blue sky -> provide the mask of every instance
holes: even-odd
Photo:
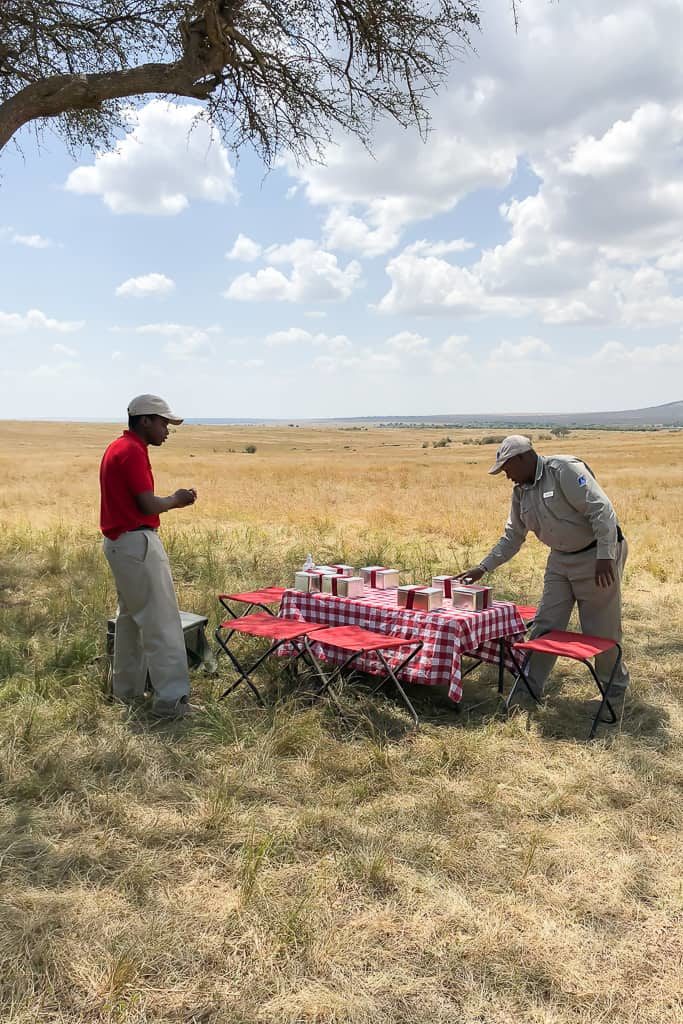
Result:
[[[243,150],[238,161],[199,124],[190,131],[193,110],[151,100],[131,112],[128,133],[110,154],[69,156],[61,140],[46,132],[40,147],[29,130],[0,155],[0,324],[4,417],[120,417],[134,393],[157,392],[188,417],[275,417],[585,411],[657,404],[683,398],[683,76],[680,59],[683,13],[679,0],[561,3],[525,0],[516,37],[506,3],[488,1],[476,50],[454,66],[447,87],[432,103],[433,131],[426,142],[388,122],[379,125],[371,158],[351,139],[340,138],[329,148],[324,165],[297,167],[286,158],[268,174],[254,154]]]

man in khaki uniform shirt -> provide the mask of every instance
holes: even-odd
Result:
[[[543,594],[530,634],[534,638],[551,630],[566,630],[573,607],[577,603],[581,628],[584,633],[621,641],[621,583],[628,547],[617,521],[613,506],[584,462],[570,456],[541,456],[535,452],[529,439],[520,435],[511,435],[501,443],[489,473],[494,475],[503,471],[514,484],[510,514],[502,537],[480,564],[458,576],[464,582],[476,582],[484,575],[511,559],[519,550],[530,530],[551,549],[545,572]],[[529,680],[537,696],[542,696],[544,685],[556,659],[550,655],[533,654],[528,667]],[[597,656],[596,669],[601,682],[608,682],[616,657],[616,650]],[[628,673],[623,663],[610,688],[610,696],[617,696],[628,687]]]

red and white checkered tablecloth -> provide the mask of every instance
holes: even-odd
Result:
[[[421,685],[448,685],[450,698],[458,703],[462,697],[461,659],[464,653],[492,663],[499,663],[499,638],[521,639],[527,628],[512,602],[494,602],[492,608],[476,612],[453,608],[448,598],[441,609],[429,613],[397,607],[397,590],[377,590],[365,587],[363,598],[340,598],[330,594],[306,593],[288,588],[283,596],[279,612],[280,617],[323,623],[330,626],[355,625],[381,633],[403,638],[421,639],[425,645],[401,676],[408,682]],[[358,668],[370,674],[381,674],[382,668],[376,654],[368,653],[358,658]],[[340,663],[348,656],[338,649],[316,644],[316,653],[333,662]],[[397,649],[396,660],[397,664],[406,654]],[[514,668],[512,661],[506,657],[506,666]],[[384,654],[392,661],[390,651]]]

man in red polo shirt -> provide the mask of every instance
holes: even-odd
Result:
[[[161,717],[182,717],[196,710],[188,702],[190,686],[184,637],[168,558],[157,532],[161,513],[193,504],[198,496],[193,488],[181,488],[168,497],[154,495],[154,480],[148,454],[148,445],[161,446],[169,436],[168,423],[179,425],[184,421],[175,415],[163,399],[152,395],[142,395],[133,399],[128,408],[129,428],[106,448],[100,467],[101,510],[100,527],[104,537],[103,548],[114,577],[119,603],[114,645],[113,690],[115,696],[128,704],[143,696],[148,671],[153,690],[152,712]]]

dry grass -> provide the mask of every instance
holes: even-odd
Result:
[[[632,549],[626,582],[627,653],[634,683],[620,725],[587,746],[589,688],[579,672],[558,669],[546,709],[532,718],[498,719],[491,668],[468,680],[466,696],[480,707],[457,716],[436,693],[420,697],[425,726],[411,741],[397,707],[376,697],[349,698],[357,728],[343,728],[321,708],[270,686],[274,704],[264,713],[245,696],[217,706],[215,681],[194,677],[208,712],[194,724],[158,725],[108,704],[103,695],[103,621],[113,604],[113,589],[99,548],[96,521],[98,459],[113,430],[109,426],[1,424],[0,573],[0,1018],[4,1022],[203,1022],[215,1024],[475,1024],[673,1024],[683,1018],[681,994],[683,888],[680,867],[683,699],[681,519],[683,498],[680,434],[578,433],[540,449],[572,451],[587,457],[617,505]],[[320,559],[397,562],[418,579],[477,560],[497,535],[507,510],[507,485],[485,477],[492,450],[461,443],[466,431],[448,449],[421,448],[444,431],[328,431],[183,427],[154,459],[159,490],[194,484],[201,494],[195,509],[168,515],[165,530],[183,607],[215,615],[216,590],[288,580],[309,549]],[[499,593],[535,602],[541,585],[544,551],[534,541],[495,578]]]

